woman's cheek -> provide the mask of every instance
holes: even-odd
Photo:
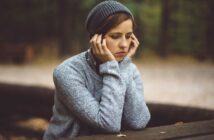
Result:
[[[110,40],[106,42],[107,48],[112,52],[114,52],[115,46],[114,42],[113,42]]]
[[[115,53],[115,49],[114,46],[110,45],[109,44],[108,50],[109,48],[110,52],[114,54]]]

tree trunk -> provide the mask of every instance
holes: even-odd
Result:
[[[71,37],[72,23],[71,14],[69,9],[70,5],[69,0],[60,0],[59,3],[59,40],[60,46],[59,51],[59,55],[62,56],[65,54],[67,54],[69,51],[69,46]]]
[[[214,7],[213,9],[214,2],[211,0],[206,0],[207,8],[206,23],[207,24],[206,37],[205,49],[206,53],[207,56],[205,57],[212,58],[210,59],[214,60],[214,45],[213,41],[214,37],[214,13],[213,15],[214,11]]]
[[[159,44],[156,51],[157,51],[158,54],[163,57],[166,57],[168,53],[169,37],[169,32],[170,18],[169,20],[170,16],[170,5],[169,0],[162,0],[161,2],[162,6],[162,10],[160,30],[160,37]]]

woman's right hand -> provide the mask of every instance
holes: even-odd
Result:
[[[90,41],[92,52],[96,58],[100,60],[100,61],[104,63],[105,62],[109,61],[116,60],[112,53],[110,51],[107,47],[106,43],[106,39],[104,39],[106,38],[102,39],[102,35],[95,34],[91,39]]]

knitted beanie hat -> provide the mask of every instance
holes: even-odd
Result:
[[[127,7],[120,3],[116,1],[112,0],[105,0],[94,7],[89,13],[85,22],[85,25],[88,32],[93,35],[94,34],[95,34],[96,29],[101,25],[102,25],[106,18],[110,17],[109,16],[119,12],[123,12],[129,14],[134,19],[132,14],[130,10]]]

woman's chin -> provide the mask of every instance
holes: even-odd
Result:
[[[118,57],[115,59],[119,62],[123,60],[125,58],[123,57]]]

